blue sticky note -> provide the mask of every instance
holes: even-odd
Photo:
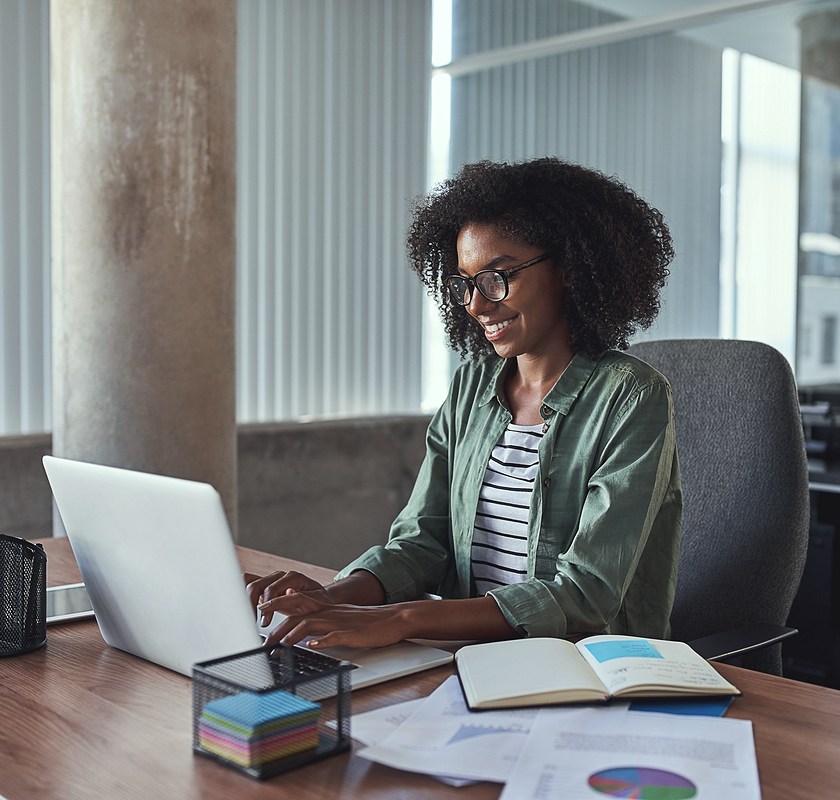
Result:
[[[320,706],[297,696],[279,690],[267,693],[244,692],[227,696],[208,702],[204,707],[203,715],[212,715],[233,725],[238,726],[245,730],[255,730],[272,722],[297,715],[317,715]]]
[[[632,639],[617,641],[607,641],[585,644],[586,648],[600,664],[613,659],[629,657],[640,658],[664,658],[661,654],[657,651],[649,641],[642,639]]]

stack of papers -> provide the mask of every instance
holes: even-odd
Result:
[[[258,766],[318,746],[318,719],[321,706],[282,691],[265,693],[245,692],[224,697],[206,704],[199,720],[199,747],[244,768]]]
[[[553,797],[605,796],[682,798],[725,797],[729,800],[761,800],[751,722],[710,716],[630,711],[626,702],[594,707],[549,707],[496,711],[470,712],[454,675],[427,698],[352,717],[352,737],[369,745],[358,753],[364,758],[404,770],[427,774],[454,786],[482,780],[506,784],[500,800]],[[709,713],[701,702],[698,713]]]

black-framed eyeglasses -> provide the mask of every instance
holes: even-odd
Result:
[[[478,290],[483,297],[492,302],[501,302],[509,295],[509,277],[526,268],[535,265],[551,258],[551,254],[545,253],[528,261],[504,270],[488,269],[480,271],[470,278],[459,275],[450,275],[445,279],[445,283],[454,303],[460,306],[467,306],[471,302],[474,288]]]

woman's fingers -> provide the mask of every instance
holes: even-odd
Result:
[[[250,601],[261,615],[262,625],[268,626],[276,612],[285,616],[266,639],[266,645],[295,644],[307,640],[307,644],[314,649],[343,645],[353,647],[376,647],[399,642],[403,637],[399,615],[392,606],[369,606],[337,605],[332,602],[321,584],[300,573],[280,571],[263,577],[246,572],[244,576]]]
[[[288,589],[286,594],[258,604],[256,609],[261,615],[261,625],[269,626],[275,612],[282,615],[286,619],[275,628],[267,640],[268,643],[275,643],[281,634],[275,632],[281,630],[286,631],[289,626],[288,619],[304,618],[332,607],[332,605],[319,600],[316,596],[305,592],[298,592],[293,589]]]
[[[245,572],[243,576],[246,584],[246,589],[251,605],[256,608],[262,597],[264,591],[271,583],[282,578],[287,573],[281,572],[274,572],[267,576],[261,576]]]
[[[244,577],[246,582],[249,599],[254,607],[258,605],[286,595],[291,590],[298,592],[311,592],[320,593],[322,601],[328,599],[323,585],[303,574],[295,571],[284,572],[280,571],[261,577],[247,572]]]
[[[328,605],[320,603],[313,598],[304,598],[298,608],[307,609],[300,613],[291,614],[275,629],[267,640],[267,644],[296,644],[307,639],[307,646],[317,649],[341,645],[352,647],[377,647],[395,643],[404,638],[398,616],[388,607],[362,607],[347,605]],[[299,598],[291,598],[290,603],[298,602]],[[275,605],[274,610],[281,610]]]
[[[287,616],[272,632],[266,640],[266,644],[275,645],[280,643],[289,644],[296,644],[314,634],[324,623],[311,617],[299,616]]]
[[[266,613],[277,611],[287,616],[311,614],[331,606],[308,592],[300,592],[294,589],[287,589],[285,594],[271,599],[261,601],[257,606],[257,610]]]

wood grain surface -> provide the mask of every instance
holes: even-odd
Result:
[[[10,800],[45,798],[284,798],[328,800],[332,798],[483,800],[500,796],[501,785],[484,783],[456,790],[430,778],[376,765],[351,753],[342,753],[261,783],[191,752],[191,680],[105,645],[93,620],[49,627],[47,647],[34,653],[0,660],[0,795]],[[840,692],[722,665],[718,669],[744,693],[732,703],[728,716],[753,720],[763,800],[840,797]],[[451,667],[443,667],[352,693],[352,714],[427,695],[452,673]],[[320,580],[330,580],[333,572],[239,547],[242,569],[259,573],[295,567]],[[53,585],[80,580],[67,540],[42,540],[48,555],[48,584]]]

